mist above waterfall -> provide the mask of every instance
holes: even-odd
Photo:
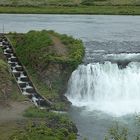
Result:
[[[110,115],[121,116],[134,113],[139,113],[140,111],[140,63],[138,62],[132,62],[127,65],[125,69],[119,69],[118,65],[117,64],[113,64],[110,62],[105,62],[104,64],[94,63],[95,64],[81,65],[78,68],[78,69],[73,72],[71,78],[69,82],[68,90],[66,94],[67,98],[71,101],[74,106],[82,107],[82,106],[86,108],[86,110],[93,111],[93,110],[100,111],[104,112]]]

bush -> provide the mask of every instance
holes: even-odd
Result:
[[[52,40],[50,38],[47,33],[48,32],[44,30],[40,32],[38,31],[31,31],[24,35],[20,36],[17,35],[15,38],[16,38],[16,51],[21,60],[24,65],[33,67],[39,63],[42,61],[40,60],[43,52],[44,53],[42,49],[47,49],[48,47],[49,46],[53,44]]]
[[[35,118],[44,118],[48,115],[45,114],[47,113],[46,110],[41,110],[37,108],[33,107],[31,107],[26,110],[25,111],[23,115],[24,117]]]
[[[25,111],[24,116],[32,118],[32,121],[33,122],[29,122],[25,128],[21,131],[22,130],[19,130],[12,135],[10,139],[11,140],[40,140],[38,139],[45,140],[76,140],[76,131],[75,131],[73,123],[70,120],[67,115],[53,112],[49,112],[45,110],[38,110],[40,109],[33,107],[31,107]],[[43,118],[41,122],[40,122],[40,119]],[[39,120],[39,121],[37,121],[35,120]],[[36,118],[38,119],[35,119]]]
[[[57,63],[68,64],[72,66],[74,70],[82,61],[82,60],[84,53],[84,49],[83,44],[81,40],[75,39],[73,37],[65,35],[61,35],[53,31],[49,31],[44,30],[40,31],[31,31],[26,34],[19,35],[14,33],[12,39],[12,43],[13,41],[16,47],[16,51],[22,62],[25,66],[29,66],[33,68],[37,68],[39,66],[47,66],[48,63]],[[68,55],[66,56],[61,56],[56,53],[53,48],[53,44],[54,44],[50,36],[52,36],[50,35],[56,36],[60,39],[63,44],[64,44],[68,51]]]
[[[88,5],[86,6],[94,5],[95,2],[103,2],[108,0],[84,0],[80,3],[83,5]]]

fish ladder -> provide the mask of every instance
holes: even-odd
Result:
[[[10,67],[12,75],[13,75],[22,94],[23,95],[27,96],[32,103],[36,106],[42,109],[50,107],[52,104],[51,102],[44,97],[39,94],[36,89],[28,75],[28,74],[18,58],[9,40],[4,35],[0,35],[0,47],[2,48],[4,56],[5,56]]]

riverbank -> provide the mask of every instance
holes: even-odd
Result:
[[[28,107],[22,105],[24,99],[18,102],[15,100],[14,104],[10,105],[11,100],[10,96],[6,103],[11,107],[11,111],[6,111],[10,108],[5,107],[3,108],[1,117],[0,118],[0,129],[2,133],[3,131],[2,139],[9,140],[13,140],[17,138],[22,140],[30,138],[31,139],[38,140],[39,138],[44,139],[63,140],[67,140],[71,139],[76,140],[77,129],[73,122],[70,119],[66,112],[57,112],[57,110],[67,110],[70,104],[64,96],[66,89],[68,80],[72,72],[82,61],[84,53],[84,49],[82,41],[74,38],[70,36],[64,35],[59,34],[53,31],[47,31],[45,30],[41,31],[31,31],[25,34],[11,33],[7,34],[7,36],[11,41],[13,45],[16,54],[20,60],[24,65],[32,80],[39,93],[45,97],[52,102],[52,107],[42,110],[30,105],[30,103]],[[2,67],[3,68],[0,72],[0,76],[5,74],[5,83],[11,83],[11,78],[7,63],[3,55],[1,49],[1,54],[3,59],[1,63]],[[10,131],[11,132],[6,135],[6,131]],[[19,107],[12,106],[15,104],[20,104],[16,106]],[[2,97],[5,99],[4,92]],[[7,121],[11,122],[8,126]],[[7,96],[8,95],[9,91],[6,91]],[[5,115],[10,116],[5,118],[4,117]],[[14,132],[10,130],[13,128]],[[11,88],[13,86],[8,86]],[[6,69],[6,72],[3,70]],[[11,127],[12,123],[13,127]]]
[[[140,15],[140,6],[53,6],[35,7],[23,6],[19,7],[15,6],[11,7],[5,6],[0,6],[0,13],[23,14],[88,14],[111,15]]]
[[[13,45],[15,48],[16,53],[19,58],[21,62],[26,68],[26,70],[30,76],[39,93],[45,97],[53,103],[52,109],[57,110],[66,110],[69,106],[69,102],[67,102],[67,99],[63,96],[66,91],[67,87],[67,84],[72,72],[76,69],[78,65],[82,63],[82,61],[84,54],[84,49],[82,41],[74,38],[70,36],[64,35],[59,34],[53,31],[49,31],[43,30],[41,31],[31,31],[25,34],[17,34],[15,33],[6,35],[10,38],[11,42],[12,40]]]

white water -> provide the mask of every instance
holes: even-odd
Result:
[[[71,101],[74,106],[82,107],[83,106],[87,109],[85,110],[91,111],[95,110],[97,111],[101,111],[110,115],[116,116],[118,117],[129,114],[135,113],[139,113],[140,111],[140,63],[136,62],[132,62],[124,69],[119,69],[117,65],[118,64],[111,64],[111,62],[107,62],[103,64],[95,63],[97,64],[80,65],[76,71],[74,71],[69,82],[68,90],[66,94],[67,98]]]
[[[105,59],[114,60],[118,61],[116,60],[124,60],[137,61],[140,59],[140,53],[122,53],[118,54],[108,54],[103,56],[104,58]]]

